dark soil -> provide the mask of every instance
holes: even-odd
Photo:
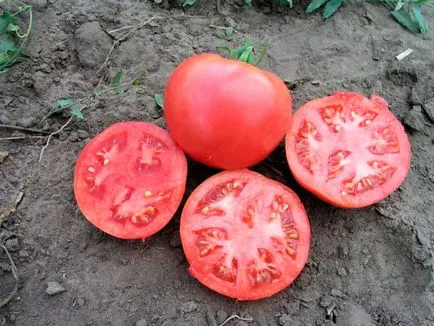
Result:
[[[345,325],[434,325],[433,261],[434,243],[434,135],[432,122],[425,111],[432,107],[434,92],[434,34],[414,35],[404,30],[388,16],[387,9],[379,5],[367,4],[346,5],[326,23],[318,15],[305,15],[306,0],[292,8],[271,8],[264,4],[255,7],[239,6],[239,1],[222,1],[223,15],[217,14],[214,1],[201,1],[193,8],[183,11],[179,6],[166,9],[144,0],[107,1],[33,0],[35,7],[34,30],[27,48],[32,57],[14,66],[0,78],[0,123],[39,128],[44,124],[39,122],[60,98],[84,98],[99,85],[109,85],[116,72],[122,69],[125,82],[140,78],[142,86],[130,87],[124,94],[108,93],[91,102],[84,111],[85,120],[75,120],[51,140],[39,163],[40,152],[47,139],[0,140],[0,151],[10,154],[0,162],[0,215],[5,215],[0,234],[16,263],[20,278],[17,295],[0,312],[0,325],[218,325],[234,313],[247,320],[233,319],[225,325]],[[192,54],[207,51],[227,42],[215,36],[217,25],[235,27],[234,44],[238,45],[245,36],[258,40],[265,37],[271,41],[263,66],[281,76],[292,90],[295,108],[314,98],[328,95],[335,90],[355,90],[369,96],[374,92],[387,99],[393,112],[407,125],[412,147],[412,164],[408,177],[400,188],[383,202],[364,209],[350,210],[332,208],[299,187],[289,172],[281,145],[266,162],[253,169],[288,185],[300,195],[312,223],[312,245],[309,262],[296,282],[287,289],[269,299],[252,302],[237,302],[210,291],[188,275],[188,267],[178,239],[179,213],[163,231],[144,242],[117,240],[100,232],[86,221],[77,208],[72,191],[73,168],[78,154],[89,139],[113,123],[126,120],[150,121],[163,126],[162,112],[154,104],[153,93],[162,93],[169,75],[178,63]],[[107,65],[99,72],[114,40],[106,31],[142,22],[155,15],[166,16],[134,31],[115,48]],[[0,249],[0,301],[15,287],[10,264],[4,251]],[[187,194],[215,171],[189,160],[189,181]],[[51,130],[56,130],[68,120],[68,113],[48,118]],[[2,128],[0,138],[25,135],[21,132]],[[398,62],[394,57],[408,48],[415,50],[407,59]],[[427,11],[426,19],[434,29],[434,15]],[[14,212],[14,206],[20,191],[24,196]],[[112,34],[120,38],[128,30]]]

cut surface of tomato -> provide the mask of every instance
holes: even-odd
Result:
[[[410,143],[402,125],[388,108],[387,102],[381,97],[374,95],[369,99],[357,93],[345,92],[336,92],[334,95],[310,101],[300,108],[294,115],[292,124],[286,136],[286,154],[289,166],[296,180],[304,187],[325,201],[335,206],[353,208],[364,207],[380,201],[389,195],[399,187],[408,173],[410,162]]]
[[[310,225],[305,210],[297,195],[284,185],[249,170],[237,170],[218,173],[206,180],[194,190],[184,207],[181,218],[180,231],[183,249],[190,265],[189,272],[203,284],[213,290],[226,296],[242,300],[254,300],[268,297],[288,287],[301,272],[307,260],[310,246]]]
[[[95,137],[88,143],[80,154],[76,164],[74,176],[74,191],[77,203],[84,216],[99,229],[115,237],[126,239],[143,239],[155,233],[164,227],[174,215],[180,204],[185,190],[187,171],[186,157],[182,151],[174,142],[166,131],[161,128],[150,123],[129,121],[114,124]]]

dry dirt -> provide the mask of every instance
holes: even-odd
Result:
[[[39,155],[47,139],[0,140],[0,151],[10,153],[0,165],[0,213],[10,209],[20,192],[24,194],[22,200],[1,226],[0,235],[15,260],[20,278],[17,295],[0,312],[0,325],[203,325],[216,326],[235,313],[247,320],[232,319],[225,325],[345,325],[434,325],[433,261],[434,243],[434,142],[433,123],[425,112],[432,107],[434,91],[434,34],[414,35],[404,30],[389,17],[385,8],[379,5],[357,3],[345,6],[326,23],[317,15],[305,15],[306,0],[294,8],[271,8],[266,4],[249,7],[236,5],[241,1],[222,1],[223,15],[216,13],[214,1],[203,1],[185,12],[179,7],[164,8],[144,0],[75,0],[33,0],[35,7],[34,30],[27,48],[33,57],[12,67],[7,74],[0,76],[0,123],[39,128],[41,119],[59,98],[83,98],[92,92],[98,84],[107,85],[118,70],[122,70],[124,81],[141,78],[142,87],[132,87],[124,94],[104,94],[86,108],[84,121],[73,120],[61,133],[53,137],[40,162]],[[161,112],[153,102],[153,93],[162,93],[170,73],[181,60],[195,53],[215,50],[215,46],[228,43],[215,35],[215,26],[235,27],[233,44],[239,44],[245,36],[257,40],[267,37],[271,42],[263,67],[281,75],[293,92],[295,109],[308,100],[330,94],[334,90],[354,90],[370,96],[374,91],[388,100],[393,113],[413,127],[406,127],[412,146],[412,164],[408,177],[398,191],[379,204],[360,210],[337,209],[325,204],[298,186],[288,170],[281,145],[266,162],[253,169],[289,185],[300,195],[310,218],[312,227],[312,245],[309,262],[301,275],[291,287],[269,299],[253,302],[237,302],[212,292],[189,276],[178,235],[179,213],[162,232],[145,242],[117,240],[100,232],[88,223],[79,212],[72,191],[73,169],[78,153],[91,138],[114,122],[125,120],[151,121],[164,126]],[[138,29],[117,46],[102,73],[98,72],[114,41],[106,31],[143,22],[155,15],[164,17]],[[6,253],[0,249],[0,301],[13,289],[14,280]],[[197,184],[216,172],[189,160],[188,195]],[[61,114],[48,119],[52,131],[67,122],[68,116]],[[399,63],[394,57],[409,47],[415,52]],[[24,135],[20,132],[0,128],[0,138]],[[434,29],[434,15],[427,11],[426,18]],[[46,294],[48,283],[54,292],[64,289],[61,294]],[[419,104],[425,111],[411,111]],[[128,29],[114,34],[120,38]]]

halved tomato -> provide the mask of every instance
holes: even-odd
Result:
[[[307,260],[310,246],[310,225],[304,208],[296,194],[284,185],[249,170],[234,170],[221,172],[209,178],[196,188],[187,201],[181,216],[180,231],[183,249],[190,265],[189,272],[202,283],[211,289],[226,296],[242,300],[254,300],[268,297],[288,287],[301,272]]]
[[[402,125],[388,108],[388,103],[381,97],[373,95],[370,100],[359,94],[348,92],[336,92],[334,95],[310,101],[300,108],[294,115],[292,124],[286,136],[286,153],[289,166],[296,180],[304,187],[325,201],[335,206],[354,208],[367,206],[382,200],[398,188],[405,178],[408,172],[410,163],[410,143]]]
[[[187,171],[187,164],[185,155],[174,142],[166,131],[150,123],[142,122],[121,122],[111,126],[98,135],[89,142],[78,157],[74,178],[74,190],[77,203],[84,216],[99,229],[115,237],[126,239],[143,239],[155,233],[164,227],[173,216],[180,204],[185,190]]]

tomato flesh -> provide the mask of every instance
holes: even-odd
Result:
[[[290,93],[281,79],[273,74],[246,63],[221,57],[214,54],[205,53],[188,58],[177,67],[169,79],[164,96],[164,114],[171,134],[182,149],[192,158],[206,165],[222,169],[239,169],[251,166],[266,158],[277,146],[284,136],[289,127],[292,113],[292,101]]]
[[[178,208],[184,194],[187,174],[187,165],[185,155],[174,142],[166,131],[150,123],[129,121],[114,124],[92,139],[79,155],[74,174],[74,191],[77,203],[84,216],[93,224],[101,230],[115,237],[126,239],[143,239],[157,232],[167,224]]]
[[[310,225],[304,208],[295,193],[285,186],[250,170],[224,171],[204,181],[190,196],[183,210],[181,218],[180,231],[183,248],[190,266],[189,270],[192,275],[209,288],[226,296],[242,300],[255,300],[271,296],[289,286],[303,269],[308,257],[310,245]]]
[[[345,92],[338,92],[333,95],[308,102],[294,114],[293,122],[286,136],[286,153],[289,166],[294,176],[299,183],[322,199],[338,207],[364,207],[380,201],[396,190],[400,186],[408,172],[410,163],[410,143],[402,125],[388,108],[387,102],[381,97],[374,95],[370,100],[357,93]]]

